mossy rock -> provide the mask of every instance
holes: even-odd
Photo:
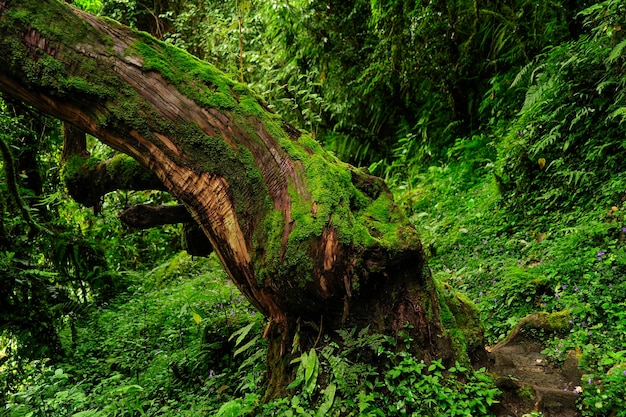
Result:
[[[541,335],[544,336],[551,334],[558,334],[566,332],[571,328],[571,316],[568,310],[551,313],[545,312],[532,313],[528,315],[521,320],[503,341],[497,344],[501,346],[511,343],[519,337],[523,336],[537,338]]]

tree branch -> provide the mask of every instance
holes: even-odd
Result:
[[[193,256],[201,256],[206,257],[213,251],[213,247],[208,239],[191,215],[184,206],[180,205],[170,206],[152,206],[139,204],[131,207],[125,210],[118,215],[121,221],[131,227],[143,229],[169,224],[183,223],[183,246],[188,253]]]
[[[88,159],[78,155],[72,155],[66,162],[63,172],[63,179],[70,195],[74,200],[88,207],[92,207],[99,213],[103,196],[110,192],[118,190],[166,190],[163,184],[155,175],[148,171],[129,156],[121,154],[104,161],[93,158]]]
[[[127,209],[118,214],[119,219],[126,224],[131,227],[140,229],[144,229],[167,224],[195,222],[191,215],[184,206],[180,205],[168,206],[154,206],[139,204]]]

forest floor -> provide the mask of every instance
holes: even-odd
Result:
[[[490,349],[490,372],[498,376],[496,385],[502,392],[501,402],[494,411],[498,417],[510,417],[526,415],[539,411],[546,417],[576,417],[581,415],[576,406],[581,375],[578,370],[577,361],[574,354],[561,366],[554,366],[545,355],[541,353],[545,346],[534,338],[519,334],[515,337],[499,344]]]
[[[409,210],[429,255],[429,264],[435,278],[467,296],[479,307],[491,358],[488,369],[492,375],[497,375],[497,386],[503,393],[497,416],[626,416],[626,308],[626,215],[626,198],[617,202],[606,197],[581,201],[579,206],[546,206],[539,197],[536,204],[513,204],[505,200],[491,176],[477,177],[474,171],[452,165],[430,170],[421,181],[404,186],[405,192],[398,198]],[[558,326],[549,330],[539,326],[522,331],[515,327],[532,315],[560,316]]]

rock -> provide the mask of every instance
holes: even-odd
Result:
[[[495,384],[497,388],[498,388],[503,391],[515,391],[519,389],[520,385],[515,381],[509,377],[501,377],[497,379]]]
[[[583,375],[580,369],[579,370],[581,352],[580,349],[576,349],[569,352],[567,355],[562,367],[562,373],[572,387],[580,384],[581,379]]]
[[[580,415],[576,408],[576,402],[578,398],[578,394],[568,390],[542,387],[534,387],[537,397],[537,404],[539,409],[546,416],[572,417]]]

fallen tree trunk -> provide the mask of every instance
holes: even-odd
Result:
[[[134,159],[151,173],[183,204],[203,230],[234,284],[268,320],[270,395],[280,395],[290,377],[289,361],[297,331],[302,351],[311,347],[318,337],[296,324],[303,321],[322,323],[325,333],[339,328],[371,326],[372,330],[392,335],[404,330],[414,341],[414,347],[426,360],[437,357],[449,361],[464,355],[463,349],[479,346],[479,338],[469,341],[458,328],[453,313],[471,314],[458,306],[451,310],[437,290],[415,230],[397,206],[383,181],[336,159],[308,135],[298,131],[270,111],[247,87],[227,78],[214,67],[152,37],[87,14],[56,1],[0,0],[0,90],[75,126]]]

